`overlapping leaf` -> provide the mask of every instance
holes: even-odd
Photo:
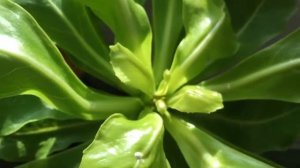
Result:
[[[154,58],[153,69],[157,83],[161,81],[163,74],[165,70],[170,68],[173,56],[175,52],[183,25],[182,20],[182,0],[153,0],[152,3],[153,8],[152,14],[153,12],[153,21],[154,43]]]
[[[97,33],[86,8],[79,0],[73,0],[69,1],[61,0],[13,0],[26,9],[34,17],[55,43],[69,52],[70,52],[72,57],[79,66],[95,76],[101,79],[112,84],[116,84],[118,80],[115,77],[109,62],[109,55],[107,47]]]
[[[0,101],[0,136],[3,136],[11,134],[15,132],[27,124],[33,122],[46,119],[55,119],[60,120],[71,119],[72,117],[58,111],[48,108],[42,104],[40,100],[38,98],[31,96],[25,95],[27,96],[20,96],[2,99]]]
[[[287,101],[300,103],[299,89],[300,83],[299,77],[300,61],[299,53],[300,55],[300,49],[298,43],[300,40],[300,30],[297,30],[286,38],[275,44],[259,52],[245,60],[227,72],[218,76],[215,78],[203,83],[204,86],[216,91],[222,93],[224,101],[240,100],[245,99],[269,99]]]
[[[210,115],[193,116],[189,118],[223,138],[243,148],[253,152],[260,153],[267,151],[278,150],[284,150],[295,142],[299,137],[299,133],[300,127],[299,123],[300,117],[300,106],[297,104],[280,102],[278,101],[249,101],[231,102],[225,104],[225,108],[220,112]]]
[[[282,29],[284,29],[290,18],[294,13],[297,6],[297,0],[287,0],[283,1],[279,0],[243,0],[243,2],[239,2],[235,0],[225,0],[229,10],[231,16],[232,24],[234,28],[238,38],[241,45],[238,54],[239,58],[245,57],[254,52],[266,42],[282,32]]]
[[[133,114],[140,108],[140,102],[134,98],[126,98],[118,97],[97,93],[89,89],[84,85],[78,79],[67,66],[60,54],[53,44],[29,14],[20,7],[9,1],[0,1],[0,41],[6,41],[0,44],[0,76],[1,80],[0,87],[0,97],[7,97],[22,94],[30,94],[38,96],[47,104],[64,112],[75,114],[88,119],[102,119],[117,111],[126,113]],[[118,102],[124,106],[111,106],[111,102]]]
[[[209,167],[216,167],[247,168],[251,168],[255,167],[264,168],[269,168],[273,167],[265,163],[247,155],[231,147],[226,145],[215,138],[211,136],[204,131],[192,124],[176,117],[173,116],[165,118],[166,127],[177,143],[185,158],[190,168]]]
[[[98,122],[90,122],[78,120],[59,121],[55,120],[39,120],[41,121],[28,124],[20,130],[8,136],[0,137],[0,158],[5,160],[12,161],[28,161],[36,159],[45,159],[48,155],[53,153],[64,149],[68,147],[74,143],[89,141],[92,139],[98,128],[100,123]]]
[[[99,167],[114,167],[117,165],[121,168],[133,167],[134,168],[142,167],[153,168],[165,168],[170,166],[165,156],[163,149],[163,134],[164,130],[163,125],[163,121],[157,113],[148,113],[140,119],[136,121],[132,121],[128,120],[119,114],[116,114],[107,119],[100,128],[93,142],[88,148],[84,150],[84,153],[80,167],[82,168]]]
[[[49,157],[46,159],[37,160],[15,167],[18,168],[50,168],[57,167],[74,168],[78,168],[78,167],[80,163],[80,159],[82,156],[82,152],[87,145],[88,144],[82,144],[78,146],[77,146],[62,152]]]
[[[226,12],[225,3],[221,0],[183,0],[183,21],[186,32],[186,37],[182,40],[177,49],[171,69],[171,76],[169,92],[173,92],[179,87],[198,75],[203,70],[208,66],[217,60],[234,54],[237,48],[235,36],[231,28],[228,16]]]

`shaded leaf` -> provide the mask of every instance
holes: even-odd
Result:
[[[299,57],[300,51],[299,43],[300,39],[300,30],[297,30],[286,38],[271,46],[257,53],[246,59],[230,70],[225,73],[218,76],[217,77],[202,83],[205,87],[222,93],[224,101],[240,100],[245,99],[266,99],[279,100],[293,102],[300,102],[299,92],[300,80],[298,80],[300,65],[300,61]]]
[[[296,141],[299,137],[300,127],[299,123],[300,117],[300,106],[297,104],[274,101],[248,101],[230,102],[226,104],[224,109],[217,113],[209,115],[194,116],[189,118],[202,126],[221,137],[249,151],[258,153],[274,150],[284,150]]]
[[[163,73],[165,70],[170,68],[173,56],[179,40],[180,33],[183,27],[182,18],[182,0],[153,0],[152,2],[153,10],[152,8],[153,18],[154,45],[154,57],[153,70],[155,74],[156,82],[160,82],[163,76]]]
[[[287,0],[283,1],[279,0],[245,0],[241,1],[233,0],[225,0],[229,10],[234,28],[237,34],[237,36],[241,45],[238,53],[237,54],[239,58],[247,56],[252,53],[260,47],[266,42],[270,40],[276,36],[276,35],[280,34],[287,24],[292,15],[294,14],[297,7],[297,0]]]
[[[97,167],[118,167],[122,168],[133,167],[161,168],[170,167],[163,151],[163,135],[164,129],[162,120],[157,113],[148,113],[141,119],[134,121],[127,120],[123,115],[116,114],[107,119],[100,128],[94,140],[89,147],[85,149],[80,167],[84,168]]]
[[[219,141],[201,129],[196,127],[192,124],[176,117],[171,115],[163,120],[166,122],[165,126],[177,143],[185,158],[190,168],[209,167],[219,167],[242,168],[251,168],[255,167],[264,168],[270,168],[273,167],[265,163],[247,155]]]
[[[60,112],[46,107],[42,103],[38,98],[32,96],[24,95],[25,96],[20,96],[8,98],[0,99],[0,136],[3,136],[11,134],[15,132],[27,124],[33,122],[46,119],[53,119],[62,120],[71,119],[72,117]]]
[[[95,134],[100,124],[99,122],[89,122],[77,120],[60,121],[52,120],[41,120],[41,121],[28,124],[20,130],[8,136],[4,136],[0,137],[0,158],[10,161],[29,161],[35,159],[44,159],[50,154],[64,149],[75,143],[83,142],[91,140]]]
[[[82,144],[78,146],[77,146],[62,152],[51,156],[46,159],[44,159],[33,161],[27,163],[16,167],[17,168],[51,168],[55,167],[74,168],[78,168],[80,163],[80,159],[82,156],[82,152],[87,145],[88,144]]]
[[[77,64],[82,68],[95,76],[108,82],[116,84],[118,78],[114,78],[114,74],[109,63],[108,49],[96,31],[88,12],[84,5],[78,0],[64,1],[66,0],[13,0],[26,9],[34,17],[55,43],[69,52]]]

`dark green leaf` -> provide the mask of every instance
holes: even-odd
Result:
[[[241,44],[240,49],[237,55],[240,57],[247,56],[252,53],[260,47],[266,42],[282,32],[290,18],[294,13],[297,6],[297,0],[245,0],[241,1],[237,0],[226,0],[226,1],[235,31]]]
[[[98,35],[92,22],[88,12],[84,5],[78,0],[30,0],[14,0],[33,15],[34,17],[55,43],[69,52],[70,52],[80,67],[97,77],[106,79],[104,80],[107,81],[116,83],[118,78],[114,78],[114,74],[109,63],[108,50],[104,43]]]
[[[204,86],[216,91],[222,93],[224,101],[228,101],[246,99],[269,99],[296,102],[300,103],[300,82],[299,78],[300,62],[300,49],[299,45],[300,37],[300,28],[286,38],[275,44],[259,52],[245,60],[229,71],[203,83]]]
[[[273,167],[263,162],[249,156],[219,141],[201,129],[196,127],[192,124],[176,117],[171,115],[164,119],[167,129],[173,137],[177,143],[185,158],[190,168],[197,168],[201,167],[206,168],[228,167],[233,168],[252,168],[256,167],[263,168],[270,168]]]
[[[80,163],[80,159],[82,156],[82,151],[86,148],[87,144],[83,144],[76,147],[74,147],[62,152],[49,157],[50,158],[38,160],[34,161],[21,165],[15,168],[17,168],[60,168],[60,167],[67,168],[78,168]]]
[[[163,151],[163,135],[164,131],[163,122],[160,116],[156,113],[148,113],[139,120],[133,121],[128,120],[122,115],[116,114],[107,119],[100,128],[95,138],[95,139],[89,147],[85,149],[80,167],[84,168],[99,167],[111,167],[130,168],[128,167],[137,168],[141,167],[154,168],[163,168],[170,167]]]
[[[287,103],[275,101],[243,101],[239,102],[232,102],[225,104],[225,108],[219,112],[210,115],[192,116],[190,119],[198,123],[219,136],[247,150],[255,152],[262,152],[274,150],[284,150],[292,144],[299,138],[300,128],[299,119],[300,121],[300,106],[297,104]]]
[[[41,121],[28,124],[20,130],[8,136],[0,137],[0,158],[10,161],[27,161],[35,159],[41,159],[45,158],[50,154],[66,148],[75,143],[88,141],[92,139],[98,128],[100,124],[99,122],[89,122],[77,120],[60,121],[52,120],[41,120]]]
[[[227,15],[225,3],[221,0],[183,0],[183,21],[186,32],[186,37],[182,40],[177,49],[171,69],[171,76],[169,89],[169,93],[174,92],[179,87],[198,75],[200,73],[208,66],[217,60],[234,54],[237,48],[236,40]]]
[[[42,103],[38,98],[32,96],[24,95],[25,96],[20,96],[2,99],[0,99],[0,136],[3,136],[11,134],[15,132],[25,125],[29,123],[41,120],[48,119],[52,119],[63,120],[73,118],[70,116],[68,116],[63,113],[57,111],[46,107]]]
[[[152,0],[153,12],[153,26],[154,32],[154,59],[153,68],[155,75],[157,83],[161,81],[163,74],[165,70],[170,68],[172,61],[173,56],[178,42],[180,33],[183,27],[182,18],[182,0]]]

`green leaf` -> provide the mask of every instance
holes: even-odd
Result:
[[[299,126],[300,114],[300,106],[296,104],[277,101],[269,101],[254,100],[248,101],[229,102],[225,104],[225,108],[219,112],[210,115],[192,116],[189,118],[214,133],[230,142],[231,142],[249,151],[260,153],[268,151],[280,150],[284,150],[291,146],[299,138],[300,124]]]
[[[177,49],[173,63],[170,71],[172,75],[170,80],[169,93],[173,92],[179,87],[198,75],[208,66],[217,60],[234,54],[237,48],[236,40],[227,15],[225,3],[221,0],[183,0],[183,21],[186,32],[186,37],[182,40]]]
[[[47,105],[64,112],[72,114],[88,119],[102,119],[116,112],[125,113],[129,115],[134,115],[140,110],[141,106],[140,101],[135,98],[118,97],[95,92],[86,87],[72,72],[65,62],[57,49],[50,40],[33,19],[27,12],[17,5],[9,1],[0,1],[0,41],[6,41],[0,44],[0,98],[13,96],[23,94],[29,94],[37,96],[43,100]],[[120,104],[115,107],[114,103]]]
[[[114,83],[118,81],[115,77],[109,62],[108,51],[107,47],[97,33],[87,10],[83,4],[77,0],[66,1],[64,0],[13,0],[26,9],[34,17],[55,43],[69,52],[77,64],[83,69],[97,77],[107,82]]]
[[[182,18],[182,0],[152,0],[153,12],[153,19],[154,45],[154,58],[153,69],[156,79],[157,83],[161,81],[163,74],[165,70],[170,68],[173,56],[178,43],[179,38],[181,31],[183,27]]]
[[[240,100],[245,99],[266,99],[279,100],[299,103],[300,101],[299,92],[300,80],[298,80],[300,64],[300,56],[299,58],[300,50],[299,44],[300,38],[300,28],[286,38],[271,46],[253,55],[236,66],[227,72],[218,76],[217,77],[202,83],[205,87],[219,92],[222,94],[224,101]]]
[[[168,99],[167,103],[168,107],[175,109],[181,112],[194,113],[209,113],[214,112],[219,109],[223,108],[222,99],[222,95],[217,92],[212,91],[207,89],[206,88],[194,85],[186,85],[176,92]]]
[[[37,160],[33,161],[27,163],[16,167],[17,168],[52,168],[56,167],[73,168],[78,168],[80,163],[80,159],[82,156],[82,152],[87,145],[86,143],[85,143],[78,146],[68,149],[67,150],[57,154],[51,156],[46,159]]]
[[[269,168],[273,167],[265,163],[249,156],[219,141],[201,129],[196,127],[192,124],[182,119],[172,116],[168,116],[170,117],[164,119],[166,127],[177,143],[183,154],[190,168],[209,167],[217,167],[244,168],[252,168],[256,167],[263,168]]]
[[[266,42],[270,40],[276,36],[276,35],[280,34],[287,24],[291,16],[294,14],[297,7],[297,0],[287,0],[283,1],[277,0],[245,0],[241,1],[231,0],[226,0],[226,1],[235,31],[241,45],[238,53],[237,54],[239,58],[247,56],[252,53],[260,47]]]
[[[131,87],[139,90],[144,93],[150,97],[154,94],[154,85],[150,85],[154,83],[152,73],[146,70],[144,66],[144,62],[143,62],[136,57],[132,52],[120,44],[116,44],[115,46],[111,46],[111,55],[110,53],[111,59],[111,63],[112,65],[116,75],[122,82]]]
[[[0,136],[3,136],[11,134],[15,132],[27,124],[33,122],[46,119],[51,119],[64,120],[73,118],[70,116],[68,116],[63,113],[57,111],[46,107],[41,102],[38,98],[32,96],[24,95],[25,96],[20,96],[8,98],[0,99],[0,110],[1,108],[0,117]]]
[[[95,134],[100,124],[99,122],[90,122],[78,120],[56,121],[58,120],[42,120],[28,124],[20,130],[8,136],[0,136],[0,158],[5,160],[12,161],[29,161],[35,159],[43,159],[52,153],[57,152],[66,148],[75,143],[83,142],[91,140]]]
[[[104,0],[100,0],[96,1],[92,0],[80,0],[85,4],[93,10],[95,14],[109,26],[113,32],[116,38],[116,42],[129,49],[139,59],[143,62],[146,69],[150,72],[152,72],[151,65],[151,49],[152,35],[147,15],[145,11],[141,5],[137,3],[133,0],[109,0],[111,1]]]
[[[85,149],[80,167],[84,168],[97,167],[117,167],[124,168],[131,167],[135,168],[139,167],[156,168],[161,168],[170,167],[163,151],[163,132],[164,134],[163,122],[160,116],[156,113],[148,113],[141,119],[134,121],[127,120],[123,115],[116,114],[107,119],[100,128],[94,140],[89,147]]]

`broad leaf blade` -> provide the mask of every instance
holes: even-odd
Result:
[[[227,102],[224,109],[217,113],[209,115],[193,116],[189,118],[202,126],[221,137],[249,151],[260,153],[268,151],[280,150],[284,150],[291,146],[299,137],[299,133],[300,127],[299,123],[300,117],[300,106],[296,104],[277,101],[269,101],[254,100],[250,101]]]
[[[150,72],[151,68],[151,47],[152,35],[147,15],[145,11],[142,6],[137,3],[133,0],[109,0],[111,1],[101,0],[96,1],[92,0],[82,0],[82,2],[92,9],[96,15],[106,23],[112,30],[116,37],[116,41],[133,52],[145,65]]]
[[[164,168],[169,167],[168,161],[166,160],[163,148],[163,135],[164,129],[162,120],[158,114],[154,113],[148,113],[142,118],[136,121],[129,121],[120,114],[116,114],[107,119],[100,128],[93,142],[88,148],[84,150],[84,153],[80,167],[84,168],[97,167],[122,167],[120,168],[135,167]]]
[[[199,128],[196,127],[192,124],[176,117],[172,116],[165,119],[166,127],[177,143],[183,154],[190,168],[209,167],[219,167],[242,168],[251,168],[255,167],[264,168],[270,168],[273,167],[263,162],[249,156],[219,141],[208,134]]]
[[[181,0],[152,0],[153,12],[153,21],[154,43],[154,58],[153,69],[155,74],[156,82],[160,82],[162,78],[163,74],[165,70],[170,68],[173,56],[179,39],[180,33],[183,27],[182,19],[182,4]]]
[[[64,120],[73,118],[70,116],[68,116],[63,113],[57,111],[46,107],[42,103],[38,98],[31,96],[25,95],[27,96],[18,96],[9,98],[1,99],[0,102],[0,136],[5,136],[14,133],[25,125],[29,123],[41,120],[47,119],[51,119]]]
[[[0,136],[0,158],[5,160],[12,161],[28,161],[36,159],[43,159],[47,157],[52,153],[57,152],[66,148],[75,143],[90,141],[93,137],[97,130],[100,124],[99,122],[90,122],[78,120],[56,121],[58,120],[39,120],[41,121],[28,124],[20,130],[8,136]]]
[[[280,33],[284,29],[290,18],[294,13],[297,6],[297,0],[287,0],[283,1],[277,0],[246,0],[242,1],[230,0],[226,0],[227,5],[230,13],[233,25],[238,37],[239,41],[241,44],[239,51],[237,54],[239,58],[247,56],[252,53],[260,47],[266,42],[270,40]]]
[[[210,113],[220,109],[223,108],[222,98],[221,94],[218,93],[196,85],[186,85],[173,94],[167,101],[168,107],[175,109],[181,112],[192,113]]]
[[[0,44],[0,76],[1,80],[0,87],[0,98],[13,96],[21,94],[31,94],[37,96],[43,100],[46,104],[63,112],[74,114],[84,118],[93,119],[102,119],[110,115],[116,111],[127,113],[133,115],[140,110],[140,102],[135,98],[125,98],[97,93],[86,87],[73,73],[64,61],[58,50],[29,14],[19,6],[9,1],[0,1],[0,41],[5,42]],[[121,105],[117,108],[110,103],[114,100]]]
[[[64,0],[55,0],[57,1],[49,0],[13,0],[26,9],[37,21],[57,45],[68,51],[79,66],[88,72],[99,78],[109,82],[114,82],[115,85],[118,78],[114,78],[114,74],[109,63],[108,47],[104,43],[97,33],[87,10],[83,4],[77,0],[66,1]]]
[[[299,103],[300,101],[299,92],[300,80],[298,80],[299,75],[300,61],[299,57],[300,51],[299,45],[300,37],[300,30],[297,30],[286,38],[271,46],[253,55],[236,66],[227,72],[218,76],[215,78],[202,83],[204,86],[223,94],[224,101],[240,100],[245,99],[269,99],[286,101]]]
[[[198,75],[207,67],[218,60],[234,54],[237,48],[235,36],[232,30],[226,10],[225,3],[221,0],[183,0],[183,21],[186,32],[186,36],[179,45],[176,52],[174,60],[172,64],[171,71],[172,76],[171,76],[169,92],[173,92],[179,87]]]
[[[116,45],[110,47],[111,49],[111,54],[110,52],[111,59],[111,63],[113,67],[114,71],[116,75],[121,81],[127,85],[144,93],[149,97],[153,97],[152,96],[154,92],[154,85],[151,85],[154,83],[151,72],[147,71],[144,66],[144,63],[139,59],[129,50],[120,44],[116,44]]]

